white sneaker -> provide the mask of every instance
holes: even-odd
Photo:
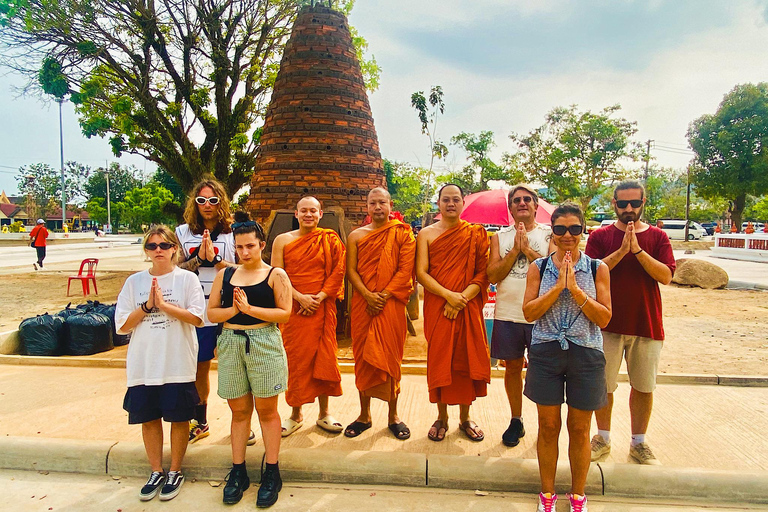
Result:
[[[610,442],[606,442],[604,438],[601,435],[597,434],[591,439],[591,461],[594,462],[609,454],[611,450],[611,446]]]
[[[556,508],[557,494],[541,493],[539,495],[539,502],[537,512],[555,512]]]
[[[647,443],[640,443],[630,447],[629,454],[630,457],[640,464],[647,465],[661,465],[661,463],[655,456]]]
[[[578,495],[568,493],[567,495],[569,499],[569,512],[588,512],[587,499],[585,495],[580,496]]]

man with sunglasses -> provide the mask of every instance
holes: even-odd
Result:
[[[521,183],[512,189],[508,196],[508,209],[514,221],[512,225],[501,230],[490,239],[490,254],[487,271],[490,282],[498,284],[491,344],[491,357],[505,361],[505,387],[512,415],[509,426],[502,436],[502,443],[509,447],[517,446],[525,433],[522,416],[522,397],[523,387],[522,374],[525,352],[530,346],[533,324],[526,321],[523,314],[522,307],[528,269],[531,262],[550,253],[551,231],[549,226],[536,223],[535,217],[538,206],[538,194],[530,187]]]
[[[213,280],[220,269],[234,264],[236,259],[233,235],[230,228],[230,203],[222,184],[212,179],[206,179],[197,184],[187,202],[184,215],[185,224],[178,226],[175,231],[181,247],[181,253],[184,260],[178,266],[196,274],[203,289],[207,306]],[[201,400],[195,411],[195,418],[190,423],[189,443],[209,436],[209,428],[207,418],[207,401],[210,390],[209,372],[216,345],[217,324],[210,322],[206,313],[204,327],[196,329],[199,346],[196,381],[196,387]]]
[[[626,359],[631,389],[629,404],[631,417],[632,439],[629,453],[631,458],[641,464],[660,465],[645,439],[652,409],[659,359],[664,337],[661,296],[658,283],[667,284],[671,282],[675,268],[675,262],[671,245],[667,236],[661,229],[641,221],[646,198],[643,186],[637,181],[623,181],[616,187],[612,203],[617,216],[617,221],[596,231],[589,236],[585,251],[588,256],[601,259],[609,267],[613,315],[609,324],[603,331],[608,401],[607,406],[595,413],[599,433],[592,438],[592,461],[599,460],[611,452],[611,417],[614,391],[618,388],[617,380],[622,358]]]

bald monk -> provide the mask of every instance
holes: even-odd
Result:
[[[337,324],[336,298],[342,300],[345,270],[345,247],[334,230],[319,228],[318,224],[323,215],[320,202],[314,197],[309,196],[298,200],[295,215],[299,223],[299,229],[276,236],[272,249],[271,264],[286,271],[293,285],[293,307],[290,320],[281,327],[288,363],[289,373],[286,401],[292,408],[292,415],[282,423],[282,436],[288,436],[303,425],[302,405],[319,400],[318,426],[331,433],[340,433],[344,426],[329,414],[329,396],[342,396],[341,379],[337,358],[336,328]]]
[[[359,391],[361,411],[357,419],[345,429],[345,437],[356,437],[372,426],[370,407],[372,397],[388,402],[388,428],[397,439],[404,440],[410,438],[410,431],[397,415],[397,402],[400,389],[401,365],[407,332],[406,306],[413,288],[413,275],[415,255],[415,241],[410,226],[397,219],[389,219],[392,207],[390,194],[385,188],[375,188],[367,195],[367,209],[372,223],[351,232],[347,240],[347,276],[355,291],[352,298],[351,321],[352,347],[355,360],[356,385]]]
[[[469,416],[471,403],[479,396],[487,396],[486,386],[490,381],[490,362],[482,309],[487,296],[488,280],[486,273],[489,244],[485,229],[481,226],[468,223],[459,217],[464,206],[463,192],[457,185],[447,184],[440,189],[437,201],[442,220],[421,230],[417,240],[416,272],[418,280],[424,287],[424,331],[428,343],[427,374],[430,402],[438,404],[438,418],[427,433],[430,440],[442,442],[448,429],[448,405],[460,405],[460,428],[472,441],[483,441],[484,433]]]

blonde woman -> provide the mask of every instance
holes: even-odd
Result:
[[[199,399],[195,386],[198,346],[195,328],[203,325],[205,301],[199,282],[194,274],[175,266],[180,245],[172,230],[165,226],[160,225],[151,228],[143,238],[143,250],[152,263],[151,269],[129,276],[119,295],[115,316],[115,323],[119,334],[133,333],[126,360],[127,386],[123,407],[129,414],[129,424],[141,424],[143,440],[151,470],[150,478],[140,492],[140,501],[150,501],[159,491],[161,501],[170,500],[177,495],[184,481],[181,465],[188,444],[189,420],[193,418]],[[162,465],[163,443],[162,419],[171,423],[171,458],[170,471],[166,474]]]

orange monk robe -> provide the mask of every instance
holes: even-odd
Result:
[[[352,347],[355,360],[356,386],[364,395],[390,401],[398,396],[400,391],[401,365],[407,332],[406,306],[413,288],[413,277],[415,250],[415,241],[410,226],[398,220],[390,220],[385,226],[368,234],[358,242],[357,270],[366,288],[372,292],[390,291],[392,296],[378,315],[370,316],[366,311],[368,303],[355,289],[352,299],[351,320]]]
[[[287,244],[284,249],[284,268],[294,288],[301,293],[313,295],[324,291],[328,296],[313,315],[307,316],[299,314],[299,303],[294,300],[292,313],[289,321],[280,327],[287,356],[289,373],[286,401],[293,408],[312,402],[319,396],[338,396],[342,394],[341,377],[337,360],[337,342],[336,337],[337,315],[336,299],[342,299],[344,294],[345,258],[346,249],[338,236],[333,230],[317,228],[310,233]]]
[[[458,314],[455,320],[448,320],[444,315],[446,300],[425,290],[423,311],[425,335],[428,343],[427,374],[430,401],[455,405],[460,404],[469,405],[479,396],[487,396],[487,385],[490,381],[490,361],[483,312],[489,282],[486,273],[489,243],[487,234],[482,226],[468,223],[462,220],[459,225],[447,231],[435,239],[429,246],[429,264],[428,273],[441,285],[450,291],[461,292],[472,283],[478,285],[481,291]]]

